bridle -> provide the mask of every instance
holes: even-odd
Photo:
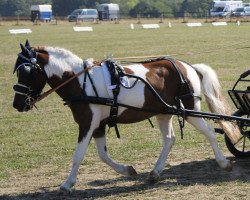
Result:
[[[33,107],[34,104],[31,102],[35,102],[34,101],[39,95],[39,94],[35,92],[30,88],[32,87],[28,87],[22,84],[17,83],[17,84],[13,86],[13,88],[16,94],[17,94],[21,95],[26,96],[25,102],[27,106]]]
[[[36,108],[35,104],[43,99],[52,93],[63,87],[63,86],[67,84],[75,78],[86,72],[94,66],[95,65],[88,65],[88,61],[84,61],[83,66],[84,64],[84,69],[79,72],[65,81],[54,88],[49,89],[49,90],[41,94],[41,93],[42,92],[33,90],[32,88],[23,84],[18,83],[13,86],[15,93],[21,95],[26,96],[25,102],[27,106],[29,106],[32,110],[33,106]],[[20,70],[23,67],[27,67],[27,65],[30,69],[35,69],[41,71],[45,76],[48,81],[48,77],[44,69],[40,67],[40,66],[37,62],[36,56],[36,52],[34,50],[33,52],[35,55],[35,57],[31,57],[30,59],[20,53],[19,52],[18,57],[26,61],[15,68],[13,73]]]
[[[18,54],[18,58],[24,61],[24,62],[19,65],[14,69],[13,74],[16,72],[18,77],[20,73],[18,73],[22,68],[26,73],[30,75],[31,71],[34,70],[40,71],[47,77],[46,73],[45,72],[37,63],[37,55],[35,51],[26,49],[30,58],[27,57],[22,54],[23,52]],[[18,83],[13,86],[15,93],[26,97],[25,102],[25,104],[31,108],[34,106],[35,106],[33,102],[39,97],[40,93],[40,91],[33,90],[32,87],[19,83]]]

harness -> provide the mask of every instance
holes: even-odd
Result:
[[[117,97],[119,94],[119,89],[115,91],[114,98],[105,98],[97,96],[99,95],[95,91],[95,96],[89,96],[85,95],[77,96],[65,100],[65,104],[68,104],[78,102],[84,102],[88,103],[105,105],[111,107],[109,122],[110,126],[116,126],[117,122],[117,111],[119,106],[125,107],[131,109],[138,111],[148,112],[158,114],[165,114],[181,116],[184,120],[186,116],[195,117],[216,120],[222,120],[226,121],[235,122],[242,127],[249,126],[250,120],[246,118],[242,118],[237,116],[231,116],[212,113],[206,112],[202,112],[186,109],[183,107],[182,100],[189,98],[200,98],[199,96],[195,95],[189,86],[187,81],[181,72],[177,63],[173,59],[164,57],[149,61],[140,62],[138,63],[142,63],[151,62],[164,59],[170,61],[176,70],[178,72],[181,84],[181,89],[186,87],[188,92],[184,94],[176,95],[177,107],[167,104],[147,80],[135,75],[125,73],[114,61],[110,62],[111,71],[114,71],[115,76],[111,75],[111,77],[118,77],[117,82],[118,83],[114,89],[120,88],[122,86],[128,89],[133,88],[139,80],[144,83],[146,87],[151,93],[164,107],[164,109],[158,110],[151,108],[140,108],[124,104],[117,102]],[[14,87],[15,92],[21,95],[26,96],[26,105],[30,106],[29,109],[32,109],[33,105],[35,107],[35,103],[43,99],[52,93],[56,91],[80,75],[85,74],[85,84],[88,77],[91,80],[92,80],[90,75],[87,71],[95,65],[87,66],[87,61],[83,63],[86,65],[84,69],[74,75],[62,83],[57,86],[46,91],[41,94],[41,91],[37,91],[32,88],[28,85],[17,83]],[[15,73],[15,71],[24,70],[25,73],[29,73],[29,70],[37,70],[43,74],[47,78],[48,78],[44,69],[40,67],[36,60],[36,52],[31,49],[30,45],[26,43],[24,47],[21,43],[22,52],[17,56],[22,59],[23,63],[15,67],[13,73]],[[121,84],[119,77],[124,77],[135,79],[134,83],[129,88]],[[180,124],[181,132],[184,125],[184,121],[179,120]],[[243,78],[249,74],[249,71],[242,74],[241,78]],[[92,81],[90,81],[94,90],[95,87]],[[117,134],[118,138],[121,135]],[[119,134],[117,127],[116,128]]]
[[[185,78],[178,65],[174,59],[169,57],[164,57],[156,59],[143,61],[144,62],[132,62],[135,63],[146,63],[158,61],[163,60],[168,60],[172,65],[175,69],[179,76],[180,80],[180,90],[179,94],[175,98],[177,103],[177,107],[167,104],[155,90],[150,83],[149,83],[144,79],[138,76],[131,74],[126,74],[122,67],[118,65],[115,61],[109,59],[105,61],[108,71],[110,75],[110,80],[112,87],[113,98],[109,98],[99,97],[99,96],[93,81],[89,73],[89,69],[93,66],[89,66],[86,60],[83,64],[84,69],[75,75],[56,87],[49,90],[40,95],[40,92],[34,91],[29,87],[25,85],[21,84],[17,84],[13,87],[16,93],[26,96],[26,104],[32,107],[35,106],[35,103],[41,100],[50,94],[80,75],[84,73],[83,90],[85,91],[86,86],[87,78],[89,79],[94,92],[96,96],[90,96],[84,95],[72,97],[69,99],[64,99],[65,105],[79,102],[83,102],[95,104],[99,104],[103,105],[110,106],[110,111],[107,123],[109,127],[114,127],[116,132],[117,137],[120,138],[119,130],[117,126],[118,110],[119,106],[125,107],[131,109],[139,111],[149,112],[151,113],[174,114],[178,116],[179,125],[181,130],[181,137],[183,138],[184,119],[186,118],[186,111],[182,103],[182,100],[196,97],[200,98],[199,96],[195,95],[189,84]],[[156,110],[151,108],[149,109],[143,108],[143,109],[136,107],[124,104],[118,103],[117,99],[120,92],[120,86],[124,87],[127,89],[131,89],[137,84],[138,80],[142,81],[160,103],[162,103],[166,109],[163,111]],[[36,52],[28,50],[27,48],[23,47],[22,50],[28,52],[30,59],[20,53],[18,56],[26,62],[23,63],[16,68],[13,73],[19,70],[19,68],[28,66],[28,69],[35,69],[40,70],[46,75],[44,69],[41,69],[36,60]],[[120,83],[122,77],[134,78],[135,80],[132,86],[126,86]],[[154,127],[150,119],[148,119],[152,127]],[[182,91],[188,91],[188,93],[184,92]]]
[[[130,89],[134,87],[140,79],[150,90],[155,97],[162,103],[167,107],[167,111],[162,112],[162,113],[167,114],[176,114],[176,107],[168,105],[159,95],[151,85],[151,84],[141,77],[130,74],[125,73],[121,66],[120,66],[114,61],[109,59],[109,60],[104,61],[110,74],[110,81],[112,86],[114,86],[112,90],[113,98],[109,98],[99,97],[93,81],[87,69],[84,75],[83,89],[85,90],[87,78],[89,79],[93,89],[95,96],[90,96],[84,95],[78,96],[68,99],[64,99],[65,105],[79,102],[83,102],[110,106],[110,111],[108,120],[107,125],[108,123],[109,128],[114,127],[117,137],[120,138],[119,130],[117,126],[118,110],[119,106],[129,108],[140,111],[144,111],[154,113],[161,113],[161,111],[160,112],[156,110],[152,109],[143,109],[124,104],[118,103],[117,99],[120,92],[120,87],[124,87]],[[201,98],[195,95],[189,84],[185,78],[178,65],[173,58],[163,57],[165,58],[159,58],[154,60],[150,60],[143,62],[139,62],[142,63],[151,62],[161,60],[166,60],[170,61],[177,72],[179,76],[181,84],[180,89],[180,94],[175,98],[177,102],[177,107],[181,110],[182,116],[182,121],[179,114],[178,119],[181,131],[181,137],[183,138],[184,119],[186,118],[183,105],[182,100],[196,97]],[[121,84],[121,77],[125,76],[137,79],[136,80],[131,87],[127,87]],[[184,90],[190,91],[188,93],[182,94]],[[84,64],[84,70],[88,67]],[[151,121],[148,119],[151,125],[153,126]]]
[[[108,126],[110,127],[114,127],[118,138],[120,138],[119,130],[118,129],[117,125],[118,107],[117,98],[120,92],[120,82],[119,78],[121,77],[121,73],[122,73],[121,69],[115,62],[110,60],[111,61],[106,61],[106,65],[110,74],[111,80],[111,85],[115,85],[116,86],[112,89],[113,97],[113,104],[111,104],[110,109],[110,113],[108,122]]]
[[[86,63],[84,63],[84,70],[86,70],[84,77],[83,86],[83,90],[85,90],[86,86],[87,78],[89,79],[92,86],[94,92],[96,96],[91,98],[90,96],[85,96],[85,98],[80,98],[79,100],[79,97],[68,100],[65,100],[66,104],[78,101],[84,101],[92,103],[99,104],[109,105],[110,107],[110,113],[108,122],[108,126],[111,127],[115,127],[116,133],[118,138],[120,138],[119,129],[118,131],[117,123],[118,107],[117,98],[119,94],[120,90],[120,84],[118,71],[120,72],[120,68],[119,70],[115,67],[117,66],[118,67],[113,61],[109,60],[107,62],[106,60],[106,65],[110,74],[111,80],[111,85],[115,85],[116,86],[112,89],[113,95],[113,99],[103,98],[99,97],[96,88],[90,75],[88,70],[87,69],[86,71],[87,67]]]

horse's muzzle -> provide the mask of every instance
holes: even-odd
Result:
[[[13,105],[14,108],[20,112],[25,112],[29,111],[32,107],[31,105],[33,105],[29,102],[27,102],[28,100],[29,99],[25,98],[25,96],[20,95],[16,94],[14,98]]]
[[[31,107],[26,105],[24,106],[14,103],[13,102],[13,107],[19,112],[26,112],[30,110],[31,108]]]

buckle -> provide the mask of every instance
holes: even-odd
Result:
[[[118,108],[117,106],[112,106],[110,112],[112,115],[113,117],[114,115],[117,116]]]
[[[108,99],[106,103],[106,105],[110,106],[114,105],[114,100],[112,99]]]

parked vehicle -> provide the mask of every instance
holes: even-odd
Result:
[[[39,20],[44,21],[51,21],[52,19],[52,6],[50,5],[32,5],[30,9],[31,9],[31,21]]]
[[[111,3],[109,4],[100,4],[98,7],[98,11],[99,19],[102,20],[115,20],[119,18],[119,6],[120,5]]]
[[[250,7],[240,7],[242,8],[237,8],[234,12],[233,10],[232,16],[235,17],[239,17],[250,16]]]
[[[75,10],[67,17],[69,22],[78,21],[76,20],[80,21],[84,21],[95,20],[98,18],[98,13],[96,9],[77,9]]]
[[[250,7],[245,7],[244,10],[244,16],[250,16]]]
[[[244,7],[239,7],[241,8],[237,8],[233,11],[231,16],[236,17],[240,17],[244,16]]]
[[[213,1],[212,9],[210,11],[210,15],[213,17],[229,17],[236,8],[240,8],[243,7],[243,2],[241,1]]]

